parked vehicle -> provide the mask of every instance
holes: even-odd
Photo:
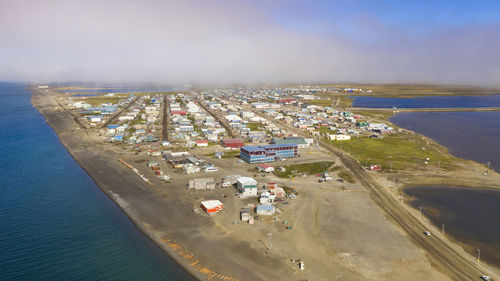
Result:
[[[216,167],[208,167],[203,171],[208,172],[217,172],[220,170]]]

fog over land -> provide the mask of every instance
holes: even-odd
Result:
[[[188,84],[189,83],[212,84],[237,83],[352,81],[365,82],[411,82],[500,86],[500,20],[475,16],[466,5],[460,11],[445,7],[433,7],[431,2],[417,8],[392,7],[391,1],[384,1],[381,8],[368,7],[367,1],[328,2],[316,1],[128,1],[70,1],[0,0],[0,81],[48,82],[77,81]],[[390,13],[393,8],[398,17],[387,17],[379,11]],[[448,20],[456,12],[464,21]],[[496,6],[483,8],[494,12],[499,10]]]

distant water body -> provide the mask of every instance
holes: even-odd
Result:
[[[106,93],[116,93],[139,92],[169,92],[184,91],[187,89],[185,88],[132,88],[126,87],[128,88],[95,88],[71,90],[61,90],[58,92],[73,93],[101,93],[99,94]]]
[[[30,102],[31,93],[24,85],[0,83],[0,137],[0,280],[194,280],[152,242],[135,228],[132,223],[111,200],[102,193],[93,181],[79,166],[60,143],[57,136]]]
[[[462,108],[485,107],[500,107],[500,95],[491,95],[487,96],[417,96],[414,98],[395,98],[373,97],[359,96],[361,97],[354,97],[352,106],[355,107],[378,108],[390,108],[394,107],[401,108]]]
[[[444,223],[445,235],[451,234],[456,241],[462,244],[467,252],[474,256],[478,255],[476,249],[480,249],[481,255],[481,259],[495,265],[500,267],[500,190],[494,190],[463,188],[454,188],[443,186],[427,186],[423,187],[412,187],[405,189],[405,193],[415,198],[410,204],[416,208],[421,207],[424,214],[441,230]],[[436,236],[442,235],[439,233],[432,233]]]
[[[500,172],[500,112],[419,112],[415,113],[400,113],[390,118],[390,121],[399,126],[417,132],[433,139],[442,145],[448,148],[450,153],[458,157],[469,159],[484,164],[491,161],[491,166],[495,171]]]

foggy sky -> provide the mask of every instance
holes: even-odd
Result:
[[[366,8],[366,1],[349,1],[349,7],[338,1],[266,1],[161,1],[157,0],[135,1],[82,1],[0,0],[0,81],[47,82],[81,81],[179,84],[192,83],[201,84],[307,82],[409,82],[500,86],[500,21],[477,12],[469,12],[471,7],[450,11],[446,6],[434,7],[430,4],[415,8],[400,7],[392,13],[392,1],[385,1],[385,8]],[[457,17],[466,17],[461,22]]]

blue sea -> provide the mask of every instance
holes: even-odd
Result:
[[[0,160],[0,280],[194,280],[190,276],[136,228],[114,203],[101,192],[92,179],[77,164],[59,141],[57,136],[30,102],[31,94],[25,85],[0,83]]]

